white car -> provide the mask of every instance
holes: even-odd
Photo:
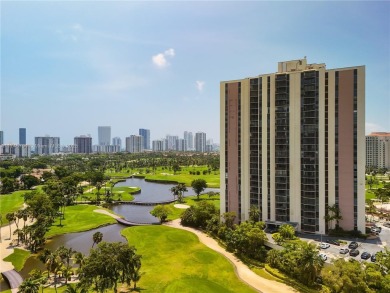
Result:
[[[327,255],[322,253],[318,255],[320,256],[322,260],[326,261],[327,259]]]
[[[326,249],[330,247],[330,244],[328,243],[321,243],[320,246],[321,249]]]

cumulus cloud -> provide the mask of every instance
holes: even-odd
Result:
[[[172,58],[175,56],[175,52],[173,48],[170,48],[162,53],[158,53],[158,54],[153,56],[152,59],[153,63],[158,67],[160,68],[164,68],[168,66],[169,64],[166,57]]]
[[[196,86],[199,92],[202,92],[204,88],[205,82],[203,81],[196,81]]]

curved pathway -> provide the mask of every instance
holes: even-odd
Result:
[[[184,230],[191,232],[197,235],[200,241],[208,247],[221,254],[225,257],[234,265],[237,276],[243,281],[255,289],[260,292],[267,293],[286,293],[299,292],[288,285],[282,283],[267,279],[263,278],[256,274],[252,271],[243,263],[236,257],[231,253],[228,252],[217,243],[217,241],[210,237],[206,234],[200,231],[193,228],[182,226],[180,223],[180,218],[172,221],[163,225]]]

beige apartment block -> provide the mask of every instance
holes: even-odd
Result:
[[[366,167],[383,168],[390,169],[390,132],[374,132],[366,136]]]
[[[238,222],[248,220],[250,207],[254,205],[261,211],[261,219],[271,225],[277,225],[288,222],[293,224],[299,232],[325,234],[335,223],[327,223],[324,218],[327,212],[327,206],[335,205],[339,207],[343,218],[339,225],[344,229],[365,231],[365,128],[365,66],[331,69],[326,69],[326,64],[308,64],[306,59],[279,62],[277,72],[238,80],[220,82],[221,138],[221,213],[232,211],[236,213]]]

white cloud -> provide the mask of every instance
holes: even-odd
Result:
[[[162,53],[158,53],[157,55],[152,56],[152,60],[155,65],[160,68],[164,68],[168,66],[169,64],[169,63],[166,58],[167,57],[171,57],[172,59],[175,55],[175,52],[173,48],[170,48]]]
[[[173,48],[171,48],[167,50],[163,53],[167,56],[173,56],[171,57],[175,56],[175,52]]]
[[[204,88],[205,82],[203,81],[196,81],[196,86],[199,92],[202,92]]]
[[[384,132],[386,131],[385,128],[380,125],[374,123],[366,122],[365,125],[365,133],[368,134],[372,133],[373,132]]]

